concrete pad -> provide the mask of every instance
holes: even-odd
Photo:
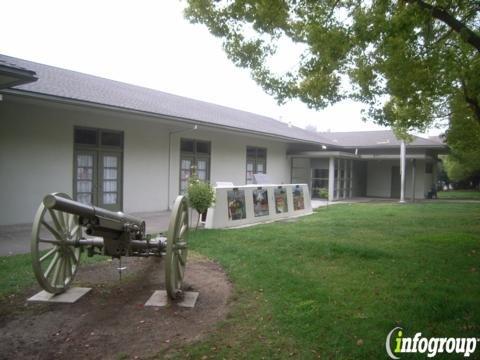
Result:
[[[184,296],[182,300],[183,301],[178,302],[177,305],[182,307],[193,308],[195,305],[199,295],[199,292],[196,292],[190,291],[188,292],[184,292]]]
[[[77,301],[91,290],[91,288],[75,287],[69,289],[61,294],[56,295],[43,290],[33,296],[26,301],[30,302],[40,302],[63,303],[74,303]]]
[[[168,296],[166,291],[164,290],[156,290],[152,295],[147,301],[144,306],[165,307],[168,303]]]
[[[146,301],[145,306],[163,307],[173,303],[177,306],[190,308],[194,307],[200,292],[183,292],[184,296],[182,300],[178,301],[171,301],[168,297],[168,293],[164,290],[158,290],[153,293],[153,295]]]

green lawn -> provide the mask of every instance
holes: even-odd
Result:
[[[459,199],[466,200],[464,199],[480,200],[480,191],[470,190],[453,190],[451,191],[442,191],[438,192],[438,198],[441,199]]]
[[[173,355],[179,358],[207,356],[217,358],[306,358],[375,359],[386,358],[385,341],[387,333],[396,326],[402,326],[408,336],[420,331],[425,336],[479,336],[480,330],[480,204],[450,204],[435,203],[414,205],[378,204],[336,205],[321,210],[296,222],[277,223],[236,230],[198,231],[191,236],[191,248],[222,263],[233,282],[236,289],[231,316],[207,340],[181,349]]]

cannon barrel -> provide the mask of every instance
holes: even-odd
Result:
[[[76,201],[53,194],[50,194],[44,197],[43,202],[44,206],[49,209],[56,210],[79,216],[83,218],[93,219],[98,218],[107,219],[118,223],[125,224],[136,225],[140,229],[145,227],[143,220],[130,215],[125,214],[121,212],[115,212],[89,205],[84,204]]]

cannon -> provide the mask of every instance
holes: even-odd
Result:
[[[59,294],[67,290],[74,278],[79,266],[81,253],[87,251],[88,256],[99,254],[121,259],[122,256],[146,257],[153,256],[160,257],[165,256],[165,283],[168,296],[173,300],[182,299],[182,283],[186,264],[187,252],[188,218],[188,205],[185,196],[177,196],[170,219],[167,237],[161,236],[152,239],[147,233],[144,220],[119,212],[115,212],[74,201],[65,193],[55,193],[45,196],[36,213],[32,229],[31,248],[33,271],[38,282],[45,291],[54,294]]]

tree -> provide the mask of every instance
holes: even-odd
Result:
[[[254,80],[281,103],[296,97],[314,109],[320,109],[346,98],[362,101],[366,106],[365,116],[380,124],[394,126],[400,133],[414,129],[423,130],[435,123],[449,120],[454,110],[452,103],[461,99],[476,122],[480,124],[480,36],[478,32],[480,22],[479,1],[421,0],[380,1],[340,0],[235,0],[225,1],[187,0],[186,16],[191,22],[205,24],[212,34],[221,38],[228,57],[238,66],[249,69]],[[301,49],[295,69],[283,72],[274,71],[272,61],[286,43]]]
[[[469,110],[467,106],[460,97],[452,100],[452,114],[449,128],[446,135],[451,151],[444,163],[447,174],[449,179],[457,182],[462,181],[469,181],[478,184],[480,180],[480,124],[474,120],[474,117]]]

